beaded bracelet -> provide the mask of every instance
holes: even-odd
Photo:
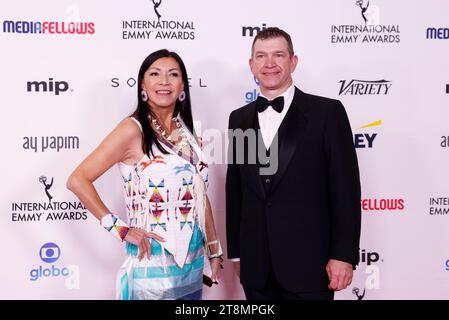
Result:
[[[124,241],[125,238],[129,230],[129,226],[124,222],[117,216],[112,213],[107,214],[101,218],[100,223],[108,232],[122,241]]]

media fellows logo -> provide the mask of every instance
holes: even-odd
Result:
[[[157,40],[167,39],[174,40],[194,40],[196,35],[195,34],[196,30],[194,22],[191,20],[184,20],[162,19],[165,14],[166,10],[164,9],[162,4],[167,2],[160,0],[149,0],[146,8],[142,10],[147,10],[158,19],[156,20],[134,20],[134,19],[122,21],[122,40],[134,40],[139,39],[150,40],[148,39]]]
[[[45,278],[65,278],[65,284],[67,289],[80,289],[80,272],[79,267],[74,265],[66,266],[60,266],[55,264],[61,256],[61,249],[57,244],[52,242],[48,242],[41,246],[39,253],[40,259],[47,265],[40,265],[30,270],[29,275],[29,279],[33,282],[37,282]]]
[[[93,35],[95,32],[95,23],[91,22],[49,21],[35,21],[13,20],[3,20],[2,27],[3,33],[35,34],[64,35]]]
[[[11,205],[11,221],[21,223],[44,223],[60,221],[82,221],[87,220],[88,216],[87,210],[81,202],[77,201],[54,201],[54,197],[53,193],[54,189],[54,181],[53,177],[50,178],[42,174],[37,180],[42,186],[41,188],[43,196],[46,201],[34,202],[22,201],[24,202],[13,202]]]
[[[380,24],[380,10],[378,6],[372,4],[373,0],[356,0],[355,5],[359,11],[358,15],[355,8],[349,9],[349,5],[355,3],[351,0],[347,0],[348,10],[351,10],[360,17],[360,24],[350,24],[344,23],[336,25],[331,25],[331,34],[330,39],[331,43],[336,44],[344,43],[345,44],[394,44],[400,42],[400,27],[396,24]]]
[[[364,212],[394,212],[403,211],[405,208],[405,200],[400,198],[394,198],[386,199],[388,198],[367,199],[366,198],[361,200],[361,207]]]

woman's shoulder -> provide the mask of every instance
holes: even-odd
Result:
[[[142,133],[142,128],[140,122],[136,119],[132,117],[128,117],[119,122],[115,130],[122,135],[129,138],[136,137],[140,137]]]

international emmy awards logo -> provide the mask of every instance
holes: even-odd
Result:
[[[352,292],[355,296],[356,294],[357,300],[363,300],[363,299],[365,295],[365,289],[364,287],[363,292],[362,294],[358,294],[360,293],[360,289],[356,287],[354,288],[353,288]]]
[[[368,0],[365,6],[365,1],[363,0],[357,0],[356,2],[356,6],[360,7],[362,17],[364,21],[366,26],[374,25],[375,26],[380,24],[380,11],[378,6],[374,5],[370,5],[370,1]]]
[[[367,24],[368,20],[366,13],[367,10],[369,6],[369,0],[364,8],[363,5],[364,1],[362,0],[357,0],[356,2],[356,6],[357,5],[360,7],[362,16],[365,22],[365,26]]]
[[[48,198],[50,203],[51,203],[52,198],[53,198],[49,192],[49,189],[52,187],[53,183],[53,177],[51,180],[50,184],[47,184],[47,177],[42,175],[42,176],[39,177],[39,182],[43,184],[45,188],[45,192]]]
[[[161,15],[158,11],[157,8],[158,10],[158,8],[161,4],[162,0],[156,1],[158,0],[152,0],[154,6],[154,10],[158,18],[158,21],[160,21]]]

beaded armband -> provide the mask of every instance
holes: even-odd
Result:
[[[110,233],[122,241],[124,241],[125,238],[129,230],[129,226],[124,222],[117,216],[111,213],[109,213],[102,217],[102,218],[100,222],[101,226],[102,226]]]

